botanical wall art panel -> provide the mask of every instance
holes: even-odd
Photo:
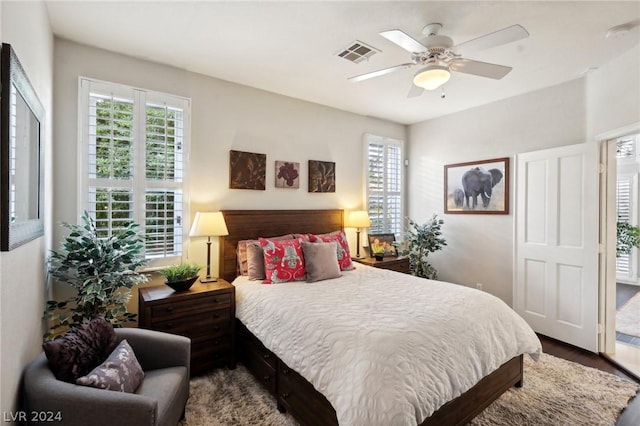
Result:
[[[335,162],[327,162],[323,161],[309,160],[309,184],[308,191],[318,193],[335,192],[335,182],[336,178],[335,171]]]
[[[230,180],[229,187],[232,189],[244,189],[265,190],[266,172],[266,154],[253,153],[240,151],[230,150]]]
[[[275,164],[275,188],[282,188],[299,189],[299,176],[300,164],[296,162],[276,161]]]
[[[509,214],[509,157],[494,159],[444,165],[444,174],[445,190],[444,195],[445,213],[490,214]]]

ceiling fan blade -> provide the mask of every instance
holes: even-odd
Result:
[[[383,37],[396,44],[402,48],[412,53],[423,53],[428,51],[428,49],[416,40],[402,31],[397,29],[380,32],[379,34]]]
[[[407,98],[412,98],[421,96],[424,92],[424,88],[414,85],[416,84],[411,84],[411,87],[407,95]]]
[[[361,81],[380,76],[391,73],[397,70],[409,68],[415,64],[411,63],[406,63],[391,67],[371,72],[356,76],[350,77],[347,80],[356,82]]]
[[[529,33],[520,25],[516,24],[516,25],[511,26],[477,38],[467,41],[455,46],[456,49],[459,48],[466,50],[478,50],[490,48],[529,37]]]
[[[507,75],[512,69],[512,67],[477,61],[463,58],[459,58],[452,62],[450,66],[451,70],[458,72],[480,76],[495,79],[500,79]]]

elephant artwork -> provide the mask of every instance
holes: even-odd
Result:
[[[445,200],[445,213],[494,214],[508,214],[509,206],[509,157],[495,159],[445,165]]]
[[[478,202],[478,196],[481,196],[483,207],[487,208],[491,200],[493,189],[502,179],[503,175],[501,171],[497,169],[493,169],[487,170],[481,167],[475,167],[465,172],[462,178],[462,182],[464,194],[465,208],[476,209]]]

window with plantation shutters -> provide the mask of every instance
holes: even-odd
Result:
[[[404,197],[403,182],[403,141],[371,135],[365,135],[365,147],[367,163],[366,176],[366,193],[367,207],[371,223],[368,233],[395,233],[397,241],[402,238]]]
[[[632,201],[631,194],[633,181],[631,176],[622,176],[617,178],[616,193],[616,202],[617,218],[618,222],[631,223],[631,205]],[[621,254],[616,257],[616,269],[618,275],[627,276],[631,273],[631,254]]]
[[[183,245],[186,234],[184,221],[186,202],[184,198],[185,173],[184,164],[188,143],[187,127],[189,111],[189,101],[183,98],[87,79],[80,79],[81,138],[80,161],[83,180],[81,203],[94,219],[101,236],[108,237],[120,231],[131,222],[139,223],[145,238],[145,255],[152,262],[152,266],[160,266],[182,256]]]

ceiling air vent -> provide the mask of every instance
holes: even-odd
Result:
[[[350,61],[354,63],[359,63],[369,58],[376,53],[380,52],[380,50],[366,44],[357,40],[351,43],[350,43],[348,47],[338,53],[337,56],[341,57]]]

